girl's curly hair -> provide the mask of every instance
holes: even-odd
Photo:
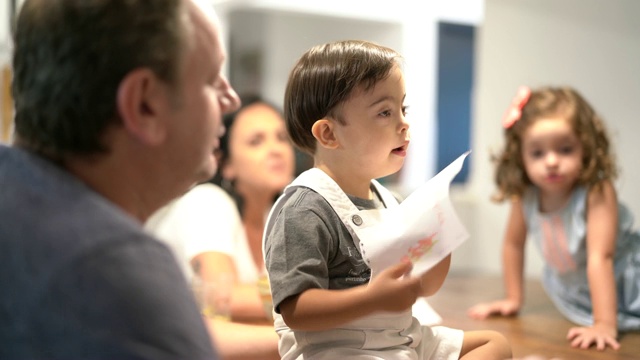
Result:
[[[526,129],[537,120],[543,117],[561,116],[569,120],[576,134],[581,142],[583,152],[582,165],[582,172],[578,180],[578,184],[590,187],[599,185],[602,180],[612,180],[617,177],[618,171],[615,158],[613,154],[607,132],[603,122],[586,100],[574,89],[569,87],[544,87],[531,92],[530,98],[522,108],[521,117],[511,126],[504,129],[506,141],[503,150],[497,154],[493,154],[491,160],[496,165],[495,180],[497,191],[492,197],[492,201],[501,202],[515,196],[522,196],[527,187],[532,184],[525,171],[522,152],[522,137]]]

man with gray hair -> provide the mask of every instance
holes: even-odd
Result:
[[[211,12],[189,0],[25,0],[17,19],[13,63],[14,76],[12,87],[16,110],[14,144],[0,148],[0,359],[216,359],[215,350],[192,295],[169,249],[144,231],[141,225],[153,211],[214,174],[217,166],[214,153],[222,133],[221,115],[238,108],[239,99],[221,72],[225,56],[218,24]]]

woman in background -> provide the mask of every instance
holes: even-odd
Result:
[[[265,310],[255,285],[265,273],[262,252],[262,238],[265,222],[272,205],[279,194],[292,180],[295,172],[295,153],[289,139],[282,114],[276,107],[256,96],[243,96],[241,109],[224,117],[224,123],[227,133],[221,138],[219,156],[219,171],[212,181],[224,189],[235,201],[241,218],[245,236],[244,240],[226,244],[226,250],[215,253],[210,253],[196,258],[194,265],[200,268],[201,273],[229,271],[236,270],[239,283],[248,285],[235,290],[232,301],[232,312],[234,316],[243,317],[264,316]],[[223,245],[220,240],[217,245]]]
[[[240,109],[224,118],[226,131],[220,142],[218,174],[211,182],[198,185],[186,194],[158,212],[147,222],[147,228],[170,245],[189,280],[195,275],[202,281],[213,281],[223,276],[230,277],[232,281],[229,314],[232,322],[207,318],[220,354],[226,359],[279,359],[277,348],[278,338],[271,323],[270,296],[266,288],[261,296],[257,284],[265,274],[262,252],[262,234],[266,218],[274,200],[294,176],[295,166],[294,150],[289,140],[282,115],[276,107],[255,96],[244,96]]]

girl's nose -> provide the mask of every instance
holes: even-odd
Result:
[[[555,152],[551,151],[550,153],[549,151],[545,157],[545,161],[548,166],[554,166],[558,164],[558,156]]]

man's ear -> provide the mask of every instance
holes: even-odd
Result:
[[[127,74],[119,84],[116,101],[117,109],[124,126],[128,133],[142,143],[149,145],[156,145],[165,140],[167,130],[164,121],[164,115],[170,110],[169,105],[170,98],[168,94],[167,85],[163,82],[149,69],[136,69]]]
[[[339,145],[337,138],[334,133],[334,123],[327,119],[320,119],[315,122],[312,127],[312,133],[314,137],[318,141],[318,145],[330,149],[336,149]]]

